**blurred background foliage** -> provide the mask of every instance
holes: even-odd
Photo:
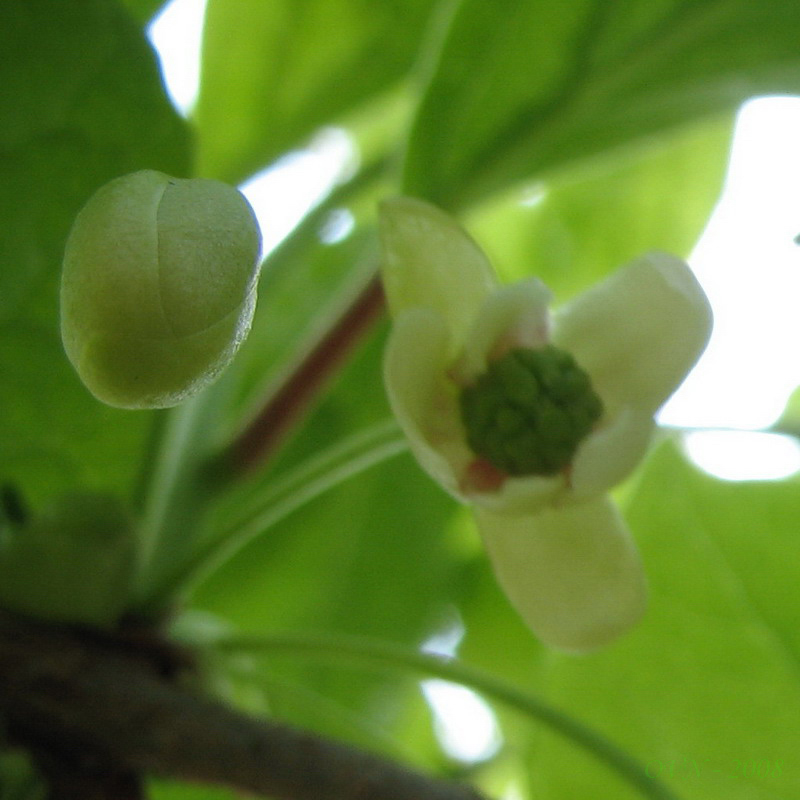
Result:
[[[253,529],[246,545],[192,593],[181,635],[213,643],[218,632],[354,634],[417,648],[435,639],[468,663],[549,700],[609,736],[686,798],[710,800],[789,800],[800,795],[799,563],[795,543],[800,497],[797,480],[730,485],[697,472],[667,437],[620,495],[652,581],[650,613],[638,629],[604,652],[577,659],[544,650],[521,625],[495,585],[468,517],[396,446],[376,465],[301,504],[308,460],[389,419],[379,371],[386,322],[378,324],[269,466],[242,480],[204,486],[202,519],[190,515],[199,490],[185,477],[241,429],[266,389],[287,372],[376,263],[375,202],[387,193],[410,192],[459,212],[508,280],[538,274],[563,301],[642,250],[657,247],[686,256],[702,230],[722,186],[733,113],[749,96],[800,93],[800,5],[782,0],[524,0],[208,0],[199,101],[187,121],[170,106],[144,27],[162,4],[151,0],[5,0],[0,6],[0,476],[34,511],[54,497],[77,488],[114,493],[147,516],[154,486],[167,501],[157,565],[162,575],[248,514],[275,511],[280,481],[290,481],[297,508]],[[115,176],[145,167],[241,182],[333,126],[347,132],[355,153],[354,166],[330,195],[266,260],[254,330],[231,369],[187,411],[129,412],[105,408],[90,397],[66,363],[59,340],[57,286],[64,239],[76,212],[96,187]],[[329,663],[292,651],[224,654],[208,645],[208,685],[239,705],[385,752],[441,774],[466,777],[497,798],[635,798],[637,793],[594,759],[505,706],[493,706],[500,739],[475,757],[461,758],[446,748],[416,676],[368,665]],[[0,761],[14,781],[2,781],[2,800],[37,796],[13,757]],[[227,798],[227,792],[154,782],[155,798]],[[352,214],[350,234],[332,243],[320,235],[332,211]],[[390,433],[353,446],[341,463],[398,439]],[[179,446],[169,472],[162,452],[177,430]]]

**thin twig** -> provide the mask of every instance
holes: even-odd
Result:
[[[259,495],[256,503],[243,506],[214,538],[198,547],[188,560],[180,562],[159,582],[153,585],[140,610],[149,615],[145,609],[157,610],[179,599],[185,599],[197,585],[212,574],[256,537],[306,503],[361,472],[406,450],[407,444],[400,434],[396,421],[391,420],[359,432],[318,453],[281,476]]]
[[[297,657],[351,661],[357,664],[371,664],[433,676],[468,687],[503,703],[534,720],[547,726],[576,746],[582,748],[651,800],[679,800],[678,796],[643,764],[597,731],[542,699],[479,669],[451,657],[410,649],[400,645],[341,635],[308,635],[276,634],[278,635],[222,637],[210,647],[218,653],[245,653],[251,656],[259,652],[272,657],[282,652]]]

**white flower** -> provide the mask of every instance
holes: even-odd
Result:
[[[380,212],[384,286],[394,323],[385,357],[385,380],[391,405],[422,467],[456,498],[471,505],[501,587],[531,629],[546,643],[570,651],[585,651],[605,644],[634,624],[645,610],[645,580],[635,544],[607,492],[632,472],[646,452],[654,426],[654,414],[681,382],[707,344],[712,318],[706,297],[685,262],[664,253],[650,253],[634,261],[551,316],[548,312],[549,292],[537,278],[501,288],[483,252],[453,219],[428,203],[405,197],[385,201]],[[563,466],[535,474],[514,474],[471,449],[461,403],[463,393],[512,350],[568,352],[583,371],[602,404],[602,413],[576,443]]]

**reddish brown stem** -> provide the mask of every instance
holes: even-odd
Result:
[[[379,275],[374,275],[330,328],[326,331],[305,356],[298,366],[268,398],[260,412],[237,438],[230,448],[227,461],[237,472],[249,472],[262,465],[274,452],[292,426],[307,410],[313,400],[380,316],[384,307],[384,297]]]

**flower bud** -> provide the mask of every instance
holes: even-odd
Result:
[[[157,408],[175,405],[208,385],[228,365],[249,330],[255,306],[260,234],[252,209],[238,191],[218,181],[202,179],[176,179],[156,171],[144,170],[112,180],[91,197],[76,219],[66,244],[61,290],[61,332],[66,353],[85,385],[98,400],[120,408]]]

